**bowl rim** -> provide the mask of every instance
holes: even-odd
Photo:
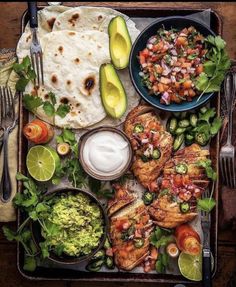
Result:
[[[133,156],[133,149],[132,149],[130,140],[125,133],[121,130],[117,128],[109,126],[104,126],[102,127],[98,127],[91,130],[89,130],[83,134],[80,138],[79,143],[79,160],[83,168],[87,174],[96,179],[104,181],[111,181],[119,178],[127,172],[130,168],[132,164]],[[129,150],[129,156],[126,164],[124,168],[118,173],[113,175],[107,176],[105,176],[99,175],[89,169],[83,158],[83,151],[82,153],[85,144],[88,138],[95,133],[100,132],[102,131],[110,131],[118,134],[124,138],[127,141]]]
[[[134,50],[141,37],[151,28],[155,25],[165,21],[172,20],[176,19],[189,20],[198,24],[202,26],[210,32],[209,36],[210,35],[216,36],[216,33],[209,27],[204,23],[203,22],[188,16],[171,16],[167,17],[161,18],[155,20],[142,30],[132,45],[131,51],[130,52],[129,63],[128,68],[129,66],[129,73],[131,80],[132,83],[135,89],[144,101],[145,101],[156,108],[164,111],[173,112],[182,112],[191,110],[197,108],[201,106],[211,99],[216,93],[212,92],[204,94],[202,95],[208,95],[198,104],[197,104],[193,107],[182,107],[181,109],[181,104],[179,104],[179,106],[175,108],[171,107],[171,105],[160,106],[155,104],[141,92],[138,86],[135,81],[132,66],[132,61],[135,56],[136,58],[136,55],[134,55]]]
[[[63,187],[55,189],[46,192],[44,196],[48,196],[54,194],[56,195],[62,193],[67,193],[71,191],[71,192],[76,193],[82,193],[90,197],[90,199],[98,205],[102,213],[103,218],[104,222],[104,231],[100,239],[99,245],[95,248],[94,248],[92,252],[86,255],[81,256],[81,257],[72,256],[68,256],[65,258],[57,256],[57,255],[50,252],[48,259],[51,261],[61,264],[71,265],[76,264],[78,264],[82,262],[90,260],[99,250],[103,248],[106,239],[108,235],[109,225],[109,221],[107,213],[105,208],[97,197],[92,192],[78,188],[70,187]],[[31,220],[30,224],[30,228],[32,233],[32,238],[39,251],[40,249],[39,245],[40,241],[36,239],[33,226],[34,222]]]

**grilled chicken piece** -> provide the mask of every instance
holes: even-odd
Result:
[[[157,191],[158,188],[156,180],[160,174],[166,161],[170,158],[172,150],[173,138],[168,132],[164,131],[164,127],[161,125],[160,121],[152,107],[146,105],[142,105],[133,109],[128,115],[125,122],[124,126],[124,130],[127,135],[131,141],[132,147],[135,153],[135,159],[132,167],[132,171],[139,181],[143,186],[151,191]],[[154,154],[157,149],[160,157],[155,158]]]
[[[188,222],[192,220],[197,216],[197,212],[193,212],[191,211],[186,213],[182,213],[180,210],[179,204],[177,202],[173,202],[171,199],[171,195],[162,195],[164,196],[160,196],[149,206],[148,210],[150,215],[155,221],[152,221],[159,226],[166,228],[173,228],[184,223]]]
[[[129,190],[123,186],[122,186],[119,184],[113,184],[113,188],[115,189],[115,194],[114,198],[108,201],[108,216],[111,216],[122,208],[133,202],[136,198],[136,196],[129,192]]]
[[[153,227],[146,207],[141,200],[137,200],[135,203],[131,204],[127,207],[123,208],[117,215],[111,217],[110,235],[114,253],[114,259],[116,264],[118,268],[125,270],[131,270],[142,262],[146,256],[147,256],[150,244],[149,239]]]
[[[172,193],[176,195],[181,199],[187,202],[192,196],[196,198],[200,197],[201,195],[209,185],[209,181],[206,175],[204,168],[198,166],[198,162],[201,160],[205,161],[209,155],[209,150],[202,150],[198,144],[194,144],[177,152],[174,157],[167,161],[164,167],[161,189],[168,189],[172,191]],[[177,168],[184,164],[186,170],[183,173]]]

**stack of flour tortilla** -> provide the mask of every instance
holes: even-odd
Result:
[[[63,6],[51,6],[43,9],[38,12],[39,25],[38,34],[43,52],[44,76],[44,85],[37,90],[35,90],[32,83],[28,84],[25,93],[36,94],[44,100],[48,100],[48,93],[53,92],[56,96],[56,107],[62,104],[68,104],[70,107],[70,112],[63,118],[57,115],[52,118],[46,116],[41,106],[35,112],[38,117],[59,127],[66,127],[78,129],[96,125],[117,125],[122,122],[129,111],[138,104],[139,98],[132,85],[129,75],[128,68],[118,71],[119,76],[125,88],[128,100],[128,105],[126,113],[121,119],[117,120],[111,118],[107,116],[101,101],[99,87],[99,69],[102,63],[110,63],[108,27],[111,19],[119,15],[123,16],[126,22],[133,43],[140,32],[135,28],[135,23],[125,15],[113,9],[100,7],[79,7],[71,8]],[[31,33],[28,23],[19,41],[17,48],[17,55],[20,62],[28,54],[31,42]]]

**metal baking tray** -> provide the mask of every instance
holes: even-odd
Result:
[[[22,246],[18,243],[17,250],[17,267],[22,276],[28,279],[35,280],[71,280],[75,281],[112,282],[137,282],[170,283],[186,283],[190,284],[195,282],[186,279],[182,276],[178,275],[164,274],[133,273],[125,272],[100,272],[96,273],[79,271],[75,270],[67,269],[39,267],[33,272],[27,272],[23,270],[24,252]],[[145,7],[145,2],[142,7],[132,7],[118,8],[110,6],[109,7],[116,9],[132,18],[135,22],[135,18],[151,19],[155,20],[155,18],[171,16],[186,16],[195,13],[205,11],[201,9],[181,8],[171,8]],[[24,109],[21,100],[19,110],[20,119],[19,122],[19,159],[18,170],[24,173],[26,170],[25,161],[28,148],[27,140],[23,137],[22,130],[23,126],[28,122],[28,112]],[[215,209],[211,213],[211,248],[215,263],[212,278],[215,274],[217,269],[217,244],[218,222],[218,203],[219,193],[218,188],[219,184],[217,179],[215,184],[214,197],[217,203]],[[219,145],[219,135],[211,141],[210,150],[212,162],[217,172],[218,172]],[[222,22],[218,14],[211,10],[210,13],[210,27],[215,33],[221,35],[222,33]],[[220,97],[215,96],[209,105],[216,108],[218,115],[220,111]],[[22,34],[25,26],[29,19],[29,16],[27,10],[22,14],[21,27]],[[18,210],[18,226],[20,225],[23,219],[23,215]],[[22,192],[22,186],[20,182],[18,182],[18,192]],[[41,10],[44,6],[39,7]]]

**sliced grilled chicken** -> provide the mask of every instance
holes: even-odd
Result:
[[[164,131],[164,127],[161,124],[160,120],[152,107],[146,105],[142,105],[133,109],[127,116],[124,126],[124,130],[131,142],[135,155],[135,159],[132,168],[133,173],[141,184],[146,188],[152,191],[157,191],[158,188],[156,180],[160,174],[167,160],[170,158],[172,150],[173,138],[168,132]]]

